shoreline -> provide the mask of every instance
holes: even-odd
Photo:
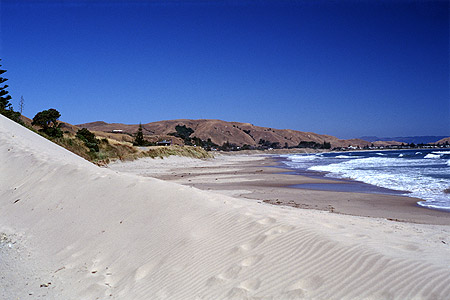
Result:
[[[306,189],[322,191],[340,192],[344,191],[360,193],[367,194],[375,194],[390,195],[403,196],[411,192],[405,191],[400,191],[381,187],[373,185],[360,181],[348,178],[330,178],[325,176],[328,172],[315,171],[305,170],[301,170],[295,169],[283,164],[284,158],[276,157],[271,158],[274,159],[278,165],[274,167],[286,170],[283,174],[303,176],[311,178],[324,179],[329,179],[335,182],[329,184],[325,183],[319,183],[315,184],[316,188],[301,187],[300,185],[308,185],[306,184],[301,184],[298,186],[287,186],[294,188]],[[327,189],[326,187],[327,185],[336,187],[341,186],[348,186],[348,189]]]
[[[377,194],[369,193],[328,191],[291,187],[295,185],[308,184],[342,184],[343,181],[325,178],[315,178],[294,174],[285,174],[289,169],[281,168],[276,158],[271,155],[221,155],[212,160],[188,163],[177,158],[159,160],[139,160],[139,164],[134,162],[110,164],[110,167],[115,170],[156,178],[235,197],[249,199],[276,205],[333,212],[338,214],[387,219],[402,222],[442,225],[450,225],[450,213],[423,207],[417,204],[421,199],[400,195]]]
[[[364,148],[356,149],[349,149],[345,150],[343,149],[338,150],[330,149],[299,148],[290,148],[286,149],[284,148],[278,149],[256,150],[249,150],[227,151],[217,151],[216,153],[220,155],[230,156],[249,155],[273,155],[296,154],[303,154],[326,153],[338,153],[361,152],[374,152],[397,151],[409,151],[432,150],[445,150],[450,149],[449,147],[434,147],[430,148],[424,147],[418,148],[412,148],[398,149],[394,148],[372,149],[362,149]]]

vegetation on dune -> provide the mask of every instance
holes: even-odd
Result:
[[[202,159],[214,157],[202,148],[190,146],[157,146],[149,147],[149,149],[141,150],[133,146],[129,143],[105,139],[97,139],[94,134],[85,129],[80,129],[74,137],[66,134],[62,137],[49,139],[74,153],[98,165],[105,165],[115,160],[132,160],[145,157],[150,157],[154,158],[158,157],[162,158],[174,155]]]
[[[99,148],[98,144],[101,142],[95,137],[95,135],[87,129],[85,128],[81,128],[83,129],[78,130],[76,134],[76,137],[84,142],[84,145],[90,149],[90,152],[99,152]]]
[[[167,157],[172,155],[189,157],[193,158],[204,159],[209,158],[213,158],[213,155],[200,147],[190,146],[182,146],[172,145],[174,146],[152,147],[146,151],[142,152],[142,157],[150,157],[154,158],[158,157],[162,158]]]
[[[37,132],[31,125],[26,127],[81,157],[98,165],[105,165],[114,160],[132,160],[144,157],[161,158],[167,157],[173,155],[183,156],[202,159],[207,158],[212,158],[213,156],[202,148],[190,146],[155,146],[143,150],[131,145],[131,143],[112,140],[105,138],[98,139],[94,134],[85,128],[79,129],[76,134],[61,130],[61,123],[57,121],[61,115],[55,108],[38,112],[33,119],[32,125],[40,127]],[[141,141],[146,147],[153,144],[144,140],[142,134]],[[139,142],[139,135],[136,136]]]
[[[44,133],[50,137],[58,138],[63,136],[61,128],[61,123],[58,122],[59,117],[61,116],[60,112],[55,109],[51,108],[52,109],[45,110],[38,113],[33,117],[32,125],[41,127],[40,131]]]
[[[134,156],[138,151],[133,147],[124,143],[111,143],[106,139],[97,140],[98,142],[95,146],[85,138],[81,138],[78,136],[65,135],[57,138],[50,138],[50,140],[72,152],[86,159],[87,160],[99,165],[104,165],[113,160],[119,159],[122,160],[135,158]],[[94,150],[98,149],[98,151]]]

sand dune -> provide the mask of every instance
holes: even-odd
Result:
[[[449,227],[392,222],[381,219],[337,215],[319,211],[277,207],[243,199],[237,199],[155,179],[124,174],[95,166],[31,132],[0,116],[0,231],[3,235],[0,247],[0,299],[31,299],[46,295],[46,299],[354,299],[445,299],[450,293],[450,266]]]

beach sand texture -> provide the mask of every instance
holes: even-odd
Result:
[[[328,212],[274,206],[252,200],[235,198],[173,183],[97,167],[26,129],[0,116],[0,231],[2,235],[0,247],[0,299],[9,299],[99,299],[446,299],[450,293],[450,226],[392,222],[384,219],[333,214]]]

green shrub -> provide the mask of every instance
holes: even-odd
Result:
[[[57,121],[61,115],[56,109],[48,109],[50,110],[45,110],[38,113],[34,116],[31,124],[41,127],[40,131],[51,137],[59,138],[63,136],[63,133],[61,129],[61,124],[57,122]]]
[[[88,148],[89,148],[91,152],[99,152],[99,147],[98,145],[100,141],[96,138],[94,134],[87,129],[85,128],[81,128],[83,129],[78,130],[76,134],[76,137],[83,141]]]

